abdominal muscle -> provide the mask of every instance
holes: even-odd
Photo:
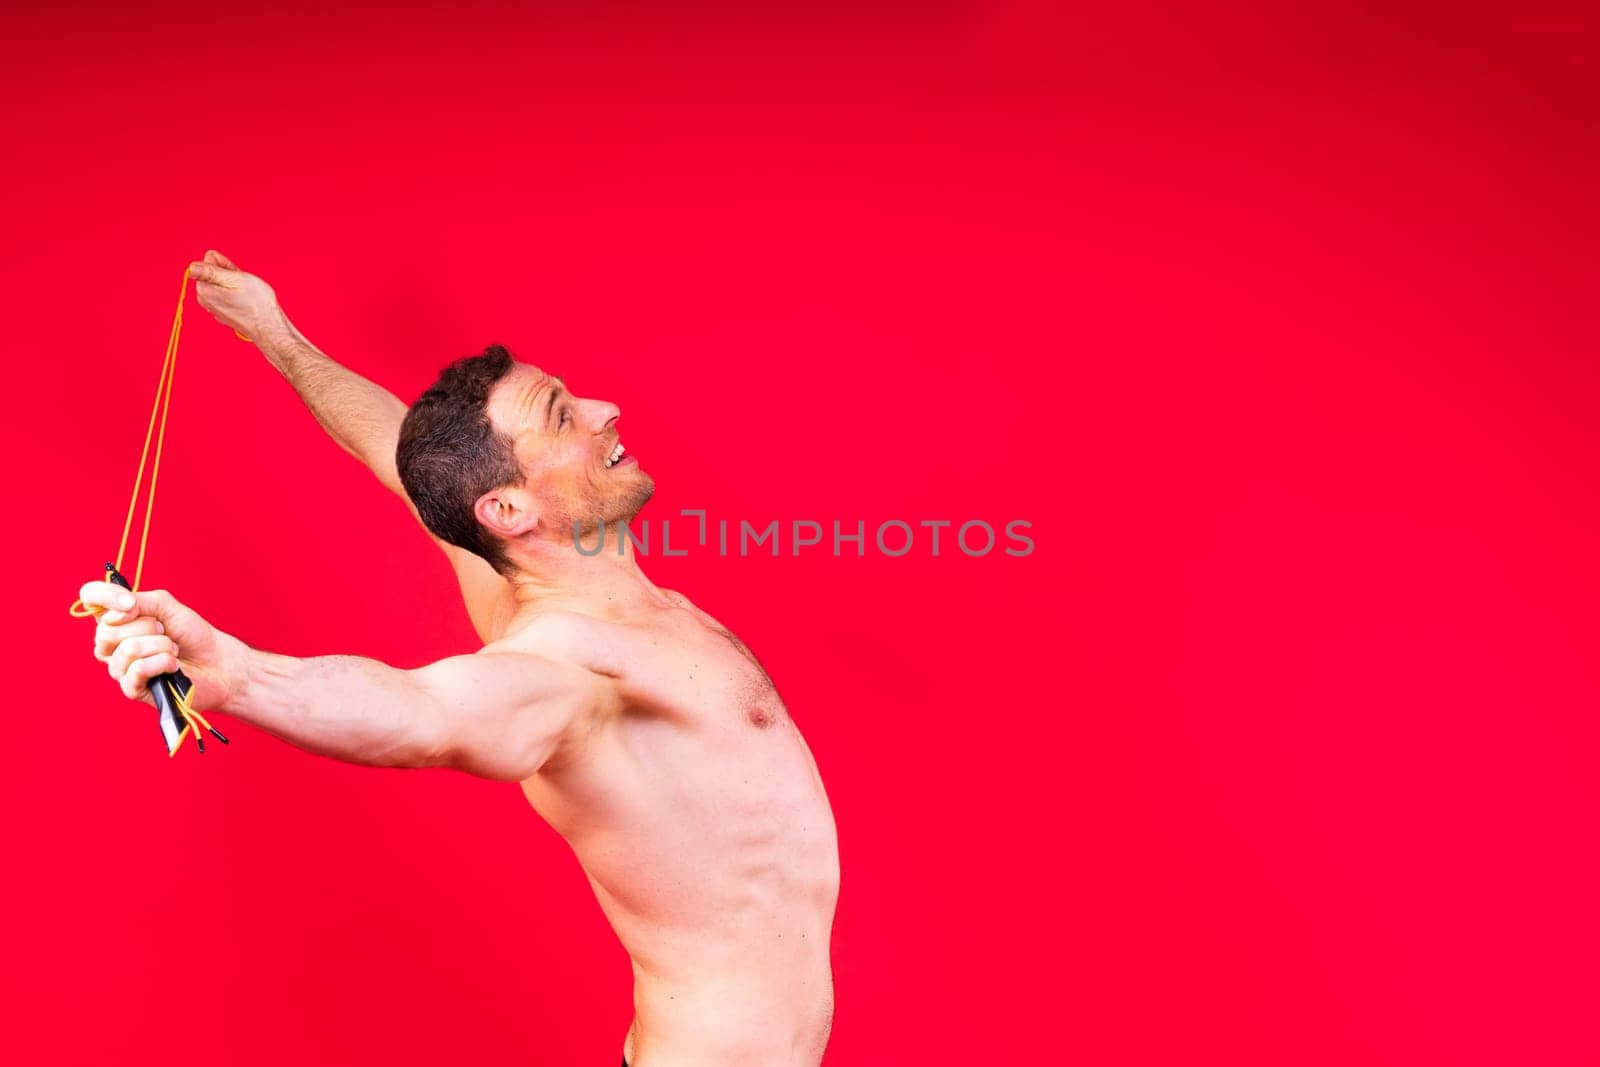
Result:
[[[675,1064],[762,1064],[815,1067],[821,1060],[833,1017],[833,990],[826,937],[819,945],[792,952],[776,952],[763,959],[724,959],[708,963],[694,974],[657,974],[636,960],[634,966],[634,1021],[627,1035],[623,1051],[631,1067],[671,1067]],[[637,950],[622,938],[632,955]]]
[[[816,1067],[831,1027],[833,996],[829,943],[838,887],[837,846],[833,818],[812,757],[788,716],[764,730],[689,727],[626,715],[587,742],[581,758],[545,771],[522,784],[530,803],[568,840],[588,876],[599,903],[633,962],[635,1018],[624,1049],[631,1067],[729,1063]]]

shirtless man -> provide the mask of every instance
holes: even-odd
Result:
[[[520,785],[531,807],[569,842],[633,965],[635,1015],[622,1049],[632,1067],[691,1065],[817,1065],[830,1032],[833,1002],[829,944],[839,878],[835,825],[815,762],[767,675],[743,643],[682,595],[653,585],[628,549],[585,556],[574,549],[575,521],[591,545],[596,528],[630,520],[653,492],[653,482],[619,442],[616,405],[573,395],[564,382],[495,348],[451,365],[413,407],[317,351],[289,321],[268,284],[211,251],[191,269],[200,303],[222,323],[253,339],[334,438],[407,502],[452,563],[483,649],[406,671],[356,656],[291,657],[258,650],[214,626],[164,590],[130,592],[104,581],[83,585],[82,602],[101,609],[93,649],[127,697],[149,703],[148,680],[181,667],[194,684],[194,707],[224,711],[313,753],[376,767],[447,767]]]

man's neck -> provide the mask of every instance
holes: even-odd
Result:
[[[515,629],[536,615],[554,611],[570,611],[606,619],[619,619],[671,603],[640,569],[631,542],[623,536],[620,554],[611,541],[609,528],[603,550],[592,556],[579,552],[571,539],[556,541],[530,538],[510,548],[519,571],[510,580],[516,607],[509,629]]]

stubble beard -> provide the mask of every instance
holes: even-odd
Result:
[[[564,528],[587,540],[594,538],[602,524],[620,534],[621,527],[630,523],[653,496],[655,486],[653,480],[641,471],[635,482],[612,495],[591,501],[584,514],[567,517]]]

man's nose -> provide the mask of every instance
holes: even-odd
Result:
[[[620,418],[620,409],[617,405],[607,401],[595,400],[587,402],[591,405],[591,421],[601,431],[609,429],[614,422]]]

